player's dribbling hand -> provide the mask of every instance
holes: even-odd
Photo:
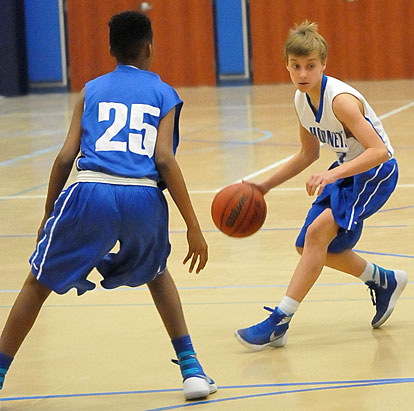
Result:
[[[251,184],[255,187],[264,195],[268,192],[268,189],[265,189],[265,186],[264,188],[263,184],[251,182],[251,181],[242,180],[242,182],[246,183]]]
[[[187,240],[189,248],[186,256],[182,263],[185,264],[191,259],[189,270],[190,273],[192,273],[194,268],[196,265],[198,259],[198,265],[196,269],[197,274],[204,268],[207,262],[208,258],[208,246],[202,234],[200,229],[188,229],[187,234]]]

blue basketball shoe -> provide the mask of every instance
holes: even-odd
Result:
[[[386,270],[374,264],[374,269],[373,280],[364,283],[369,287],[373,304],[376,308],[376,313],[371,322],[373,328],[379,328],[389,317],[392,313],[397,300],[407,284],[407,273],[401,270]]]
[[[178,360],[173,360],[171,361],[180,366],[181,373],[183,377],[183,391],[186,400],[192,400],[204,398],[217,391],[217,387],[214,381],[204,373],[203,369],[196,356],[195,351],[185,351],[180,353],[180,356]]]
[[[235,332],[235,335],[239,342],[251,350],[258,351],[262,350],[269,346],[274,347],[281,347],[285,345],[287,340],[287,332],[292,315],[288,316],[276,307],[274,310],[268,307],[263,307],[272,313],[265,321],[244,329],[240,329]]]

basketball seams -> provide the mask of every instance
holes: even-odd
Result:
[[[230,185],[224,188],[216,194],[211,205],[211,213],[214,223],[219,230],[230,237],[247,237],[258,231],[263,224],[267,213],[267,206],[263,195],[260,191],[254,184],[245,182]]]
[[[239,192],[241,191],[243,196],[244,190],[242,185],[239,186],[236,191],[234,191],[232,195],[228,198],[226,203],[224,207],[223,208],[223,212],[221,216],[220,227],[220,231],[221,229],[222,231],[224,222],[228,219],[230,214],[227,213],[228,210],[233,208],[231,205],[231,202],[232,204],[234,198],[239,196]],[[230,207],[229,205],[230,203]]]
[[[250,201],[247,207],[242,207],[245,208],[246,208],[246,210],[243,215],[239,215],[237,220],[239,220],[238,224],[233,227],[233,229],[230,233],[230,236],[234,236],[234,235],[238,230],[244,221],[244,220],[248,214],[249,211],[254,199],[254,186],[251,184],[249,184],[251,190]]]

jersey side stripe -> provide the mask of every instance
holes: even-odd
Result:
[[[386,147],[389,155],[389,158],[392,158],[393,156],[393,154],[387,145],[384,139],[375,127],[371,120],[367,117],[364,117],[368,122],[379,137]]]

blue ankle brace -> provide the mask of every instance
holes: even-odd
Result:
[[[6,374],[13,360],[13,357],[8,356],[0,352],[0,389],[2,389],[5,377]]]
[[[192,344],[190,336],[186,334],[186,336],[176,338],[171,340],[177,356],[178,361],[172,361],[177,363],[180,367],[181,372],[184,379],[197,375],[205,375],[203,369],[198,360]]]

